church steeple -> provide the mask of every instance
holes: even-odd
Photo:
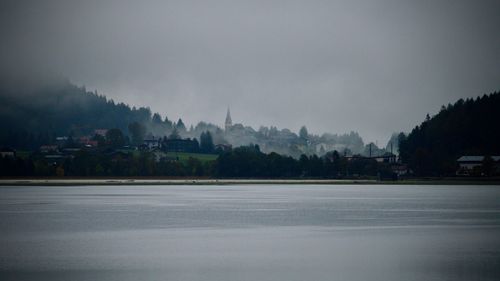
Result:
[[[225,130],[227,131],[232,125],[232,121],[231,119],[229,107],[228,106],[227,113],[225,121]]]

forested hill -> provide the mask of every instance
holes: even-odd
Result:
[[[441,175],[450,174],[455,171],[456,159],[463,155],[500,155],[500,127],[499,123],[500,117],[500,91],[474,99],[460,100],[454,104],[442,107],[440,112],[431,118],[428,116],[422,124],[414,128],[408,136],[400,138],[400,157],[419,175]]]
[[[269,127],[262,126],[257,130],[241,124],[235,124],[228,130],[224,130],[216,125],[204,122],[200,122],[195,126],[187,128],[181,119],[173,122],[157,113],[152,114],[149,108],[134,108],[122,103],[118,103],[94,92],[89,92],[83,87],[76,86],[64,79],[43,79],[43,82],[27,82],[23,79],[18,80],[23,82],[11,83],[12,79],[4,81],[0,80],[0,145],[19,149],[34,150],[45,144],[52,144],[57,136],[92,136],[95,129],[105,129],[118,128],[126,135],[130,134],[129,125],[139,125],[147,136],[164,137],[199,138],[203,132],[210,131],[215,144],[229,144],[235,147],[256,144],[266,153],[274,152],[293,156],[297,158],[302,154],[310,155],[315,154],[323,155],[330,150],[349,151],[353,153],[362,153],[366,150],[362,138],[355,132],[340,135],[334,134],[312,135],[303,127],[300,136],[287,129],[279,129],[273,126]],[[372,144],[374,152],[376,147]]]
[[[67,81],[60,80],[56,82],[38,84],[34,86],[16,85],[16,87],[0,85],[0,140],[4,145],[9,142],[7,138],[14,138],[18,134],[31,134],[34,139],[46,134],[55,135],[82,135],[91,133],[95,128],[119,128],[125,133],[129,124],[135,121],[142,123],[150,122],[152,118],[150,108],[131,108],[127,105],[115,102],[95,93],[87,91],[84,87],[78,87]]]

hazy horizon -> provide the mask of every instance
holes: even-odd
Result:
[[[66,76],[76,84],[132,106],[147,106],[172,120],[183,119],[187,125],[203,121],[223,125],[227,107],[231,108],[233,122],[255,127],[272,125],[297,132],[304,124],[312,134],[359,132],[366,143],[377,142],[383,147],[393,132],[408,131],[425,119],[426,114],[435,114],[443,104],[454,103],[457,99],[487,94],[500,89],[500,39],[497,30],[500,25],[500,3],[496,1],[384,1],[86,1],[1,1],[0,6],[0,33],[3,43],[0,47],[1,72],[34,69]]]

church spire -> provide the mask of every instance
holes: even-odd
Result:
[[[230,110],[228,106],[227,113],[225,121],[225,128],[226,132],[232,125],[232,122],[230,114]]]

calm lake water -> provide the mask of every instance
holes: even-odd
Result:
[[[241,185],[237,186],[96,186],[74,187],[0,187],[0,280],[233,280],[398,280],[500,280],[500,186],[472,186],[294,185]]]

